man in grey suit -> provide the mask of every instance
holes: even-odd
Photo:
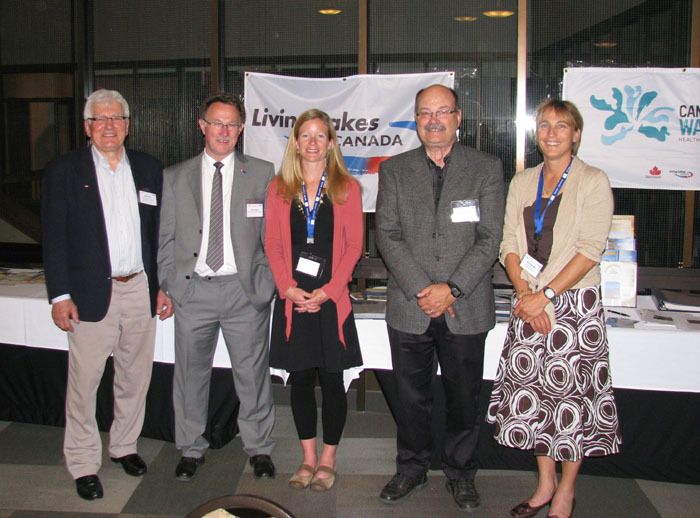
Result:
[[[456,132],[462,122],[456,91],[441,85],[433,85],[418,92],[415,103],[417,133],[423,145],[385,161],[380,167],[377,206],[377,244],[389,271],[386,316],[398,402],[393,410],[397,425],[397,472],[381,492],[380,499],[387,504],[395,503],[426,484],[432,451],[431,420],[432,403],[431,384],[437,355],[445,391],[447,420],[442,453],[442,466],[447,477],[446,486],[460,509],[470,511],[480,507],[480,498],[474,484],[477,467],[474,456],[479,430],[479,402],[486,334],[495,324],[494,298],[491,280],[491,269],[497,257],[502,231],[504,204],[504,189],[502,167],[499,159],[456,143]]]
[[[263,248],[263,204],[266,188],[275,172],[271,163],[235,152],[235,147],[244,125],[245,113],[239,98],[228,94],[218,94],[203,103],[198,123],[205,142],[203,154],[165,169],[158,257],[158,270],[162,289],[172,298],[175,315],[175,365],[173,387],[176,447],[183,453],[175,473],[179,480],[190,480],[203,462],[209,444],[203,435],[206,426],[212,362],[220,329],[223,333],[231,361],[235,388],[240,401],[238,424],[242,441],[256,477],[274,477],[275,468],[270,456],[274,445],[271,436],[274,420],[268,360],[269,314],[274,285]]]

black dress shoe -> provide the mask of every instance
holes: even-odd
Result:
[[[204,456],[198,458],[182,456],[176,468],[175,474],[177,479],[183,481],[188,481],[194,477],[198,467],[205,462]]]
[[[103,498],[103,488],[97,475],[88,475],[75,479],[75,481],[78,495],[82,498],[88,500],[94,500],[99,498]]]
[[[397,472],[392,479],[386,484],[381,492],[379,497],[382,502],[388,504],[393,504],[406,497],[411,494],[414,490],[424,487],[427,483],[427,476],[425,473],[418,477],[411,477]]]
[[[249,460],[250,465],[253,467],[253,471],[255,478],[275,478],[275,467],[270,456],[265,454],[253,455]]]
[[[446,489],[452,494],[453,498],[460,510],[471,512],[477,510],[480,506],[480,497],[478,492],[475,487],[474,479],[448,479],[446,482]]]
[[[147,465],[138,454],[135,453],[117,458],[110,457],[112,462],[121,464],[124,470],[128,475],[135,476],[143,476],[147,471]]]

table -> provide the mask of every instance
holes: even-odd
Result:
[[[611,371],[622,422],[623,452],[617,456],[586,461],[583,471],[700,484],[700,332],[656,329],[608,328]],[[43,283],[0,287],[0,313],[3,317],[0,335],[1,372],[0,388],[0,419],[63,425],[63,406],[61,396],[65,394],[66,335],[53,325]],[[154,373],[147,403],[147,417],[143,435],[172,441],[172,410],[171,395],[174,327],[171,319],[157,325]],[[235,435],[237,403],[230,373],[228,356],[221,336],[215,356],[210,405],[210,420],[207,432],[213,447],[222,446]],[[365,368],[376,370],[391,406],[389,385],[391,364],[386,325],[382,319],[357,319],[357,325]],[[482,426],[479,460],[483,466],[528,469],[535,465],[531,455],[499,447],[490,439],[489,426]],[[500,322],[488,335],[485,354],[483,404],[485,408],[505,335],[506,325]],[[103,381],[98,398],[110,403],[98,412],[98,424],[106,428],[111,420],[111,383]],[[639,307],[652,308],[651,299],[640,296]]]

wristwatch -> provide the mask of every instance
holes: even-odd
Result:
[[[556,293],[551,287],[548,286],[544,287],[543,292],[544,296],[551,302],[554,303],[556,299]]]
[[[461,289],[454,283],[448,280],[446,284],[450,287],[451,295],[455,298],[459,298],[463,296],[463,293]]]

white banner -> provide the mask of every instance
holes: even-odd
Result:
[[[604,170],[608,175],[614,187],[655,189],[700,190],[700,68],[671,69],[655,68],[570,68],[564,70],[563,97],[577,105],[584,119],[584,129],[578,155],[587,162]]]
[[[272,161],[277,171],[280,167],[289,134],[298,115],[309,108],[317,108],[327,112],[335,124],[339,144],[349,170],[360,182],[363,192],[363,210],[370,213],[375,210],[379,164],[387,158],[419,146],[420,142],[415,131],[414,102],[416,91],[437,82],[453,88],[454,72],[390,75],[367,75],[338,78],[310,79],[249,72],[245,74],[245,100],[246,120],[244,136],[244,147],[247,154]]]

